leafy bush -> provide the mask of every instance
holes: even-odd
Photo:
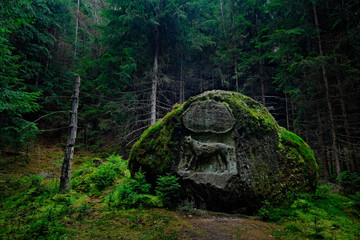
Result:
[[[167,206],[174,207],[177,202],[177,198],[179,197],[181,185],[177,182],[179,178],[176,177],[168,174],[168,175],[160,177],[157,180],[157,185],[155,188],[156,195],[160,197],[160,198],[163,202],[165,206]]]

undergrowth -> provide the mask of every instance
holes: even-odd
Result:
[[[1,187],[6,187],[7,194],[0,197],[0,239],[151,239],[181,239],[183,229],[189,229],[189,225],[185,220],[181,220],[175,211],[170,211],[166,208],[175,208],[178,204],[178,209],[185,214],[190,214],[195,206],[192,202],[179,203],[180,186],[176,177],[171,175],[160,176],[153,186],[146,181],[145,172],[140,171],[131,179],[127,161],[118,156],[110,156],[105,159],[93,158],[77,159],[81,164],[74,162],[78,167],[73,171],[71,183],[73,189],[65,194],[58,193],[59,181],[55,178],[45,178],[35,175],[0,182]],[[271,234],[277,239],[357,239],[360,234],[360,193],[357,185],[350,185],[358,176],[345,173],[342,179],[343,186],[352,190],[346,191],[346,195],[332,193],[330,186],[319,186],[315,194],[296,194],[288,195],[282,206],[274,207],[268,202],[264,202],[264,207],[260,209],[259,214],[264,220],[273,222],[280,227]]]
[[[359,191],[354,195],[350,195],[346,196],[338,194],[331,193],[331,186],[323,185],[318,187],[316,193],[312,194],[306,194],[302,193],[289,195],[281,206],[275,207],[268,202],[264,202],[264,206],[260,209],[258,214],[266,221],[271,221],[283,227],[284,231],[273,231],[277,239],[356,239],[360,236],[359,207]]]
[[[48,179],[35,175],[15,179],[8,183],[8,189],[12,191],[12,196],[0,198],[0,239],[82,239],[105,238],[106,234],[112,234],[118,238],[122,238],[126,235],[128,239],[140,239],[166,239],[166,237],[176,237],[181,228],[176,219],[169,217],[175,213],[152,209],[160,207],[168,206],[169,194],[179,190],[176,177],[168,176],[160,178],[159,182],[171,180],[166,188],[163,183],[160,188],[156,185],[153,190],[151,185],[146,182],[144,173],[140,172],[136,174],[134,179],[131,179],[127,161],[118,156],[111,156],[104,160],[94,158],[83,163],[78,169],[73,171],[71,182],[72,190],[65,194],[58,193],[59,187],[59,179]],[[119,225],[116,232],[110,229],[100,237],[101,228],[102,224],[109,225]],[[119,219],[119,224],[115,223],[113,219]],[[97,216],[100,220],[93,218]],[[172,189],[171,184],[175,184]]]

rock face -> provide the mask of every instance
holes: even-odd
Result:
[[[298,136],[278,126],[274,119],[261,104],[239,93],[215,90],[193,97],[175,109],[144,132],[139,141],[135,143],[131,151],[129,162],[132,173],[137,172],[141,167],[150,182],[154,182],[158,176],[171,173],[180,177],[186,197],[201,206],[211,210],[232,212],[251,213],[259,207],[262,201],[278,202],[288,192],[304,191],[309,192],[315,190],[317,179],[317,165],[312,152],[308,145]]]

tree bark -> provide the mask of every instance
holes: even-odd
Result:
[[[351,138],[350,127],[348,119],[348,117],[346,109],[346,104],[343,96],[343,90],[341,86],[341,82],[340,77],[338,70],[337,70],[336,74],[337,82],[337,87],[339,92],[341,109],[342,111],[342,115],[344,126],[346,138],[346,143],[345,152],[346,156],[349,160],[350,164],[350,168],[351,172],[356,172],[356,167],[355,158],[353,153],[353,149],[351,143]],[[335,65],[337,65],[337,60],[335,57]]]
[[[263,72],[263,63],[261,59],[261,54],[262,56],[261,50],[262,49],[258,48],[259,57],[260,59],[258,60],[259,70],[259,75],[261,87],[261,91],[262,103],[265,107],[266,102],[265,97],[265,86]],[[256,2],[255,9],[255,17],[256,29],[258,35],[260,31],[260,19],[258,11],[258,6]]]
[[[321,119],[320,111],[318,110],[317,109],[318,127],[318,131],[319,131],[318,135],[320,142],[320,156],[322,160],[323,166],[323,171],[325,179],[329,180],[330,175],[326,152],[326,146],[325,146],[323,133]]]
[[[262,103],[265,107],[266,102],[265,97],[265,86],[263,74],[263,65],[261,60],[259,60],[259,67],[260,77],[261,89]],[[260,49],[259,52],[260,54]]]
[[[292,122],[293,132],[296,133],[297,133],[297,130],[295,120],[295,113],[294,102],[290,94],[290,98],[291,110]]]
[[[289,117],[288,101],[288,100],[286,92],[285,95],[285,105],[286,115],[286,119],[287,129],[290,130]]]
[[[76,20],[75,36],[74,45],[74,59],[76,59],[77,53],[77,42],[78,34],[79,20],[79,16],[80,4],[80,0],[77,0],[77,5]]]
[[[64,158],[63,162],[61,175],[60,180],[60,185],[59,192],[68,192],[70,189],[71,171],[71,167],[74,151],[75,142],[76,138],[77,130],[77,121],[79,97],[80,79],[80,75],[75,75],[73,92],[72,101],[72,105],[70,119],[69,132],[66,147],[64,153]]]
[[[341,173],[341,167],[340,160],[338,154],[337,141],[337,137],[335,129],[335,125],[334,121],[333,112],[332,106],[330,98],[329,87],[328,81],[327,74],[324,64],[321,64],[322,75],[323,79],[326,97],[326,99],[328,111],[331,127],[332,141],[333,155],[335,160],[337,177],[338,176],[339,177]],[[320,56],[324,56],[323,51],[321,38],[320,33],[320,29],[317,14],[316,5],[312,3],[314,15],[314,19],[317,31],[318,44]]]
[[[239,86],[238,79],[237,60],[235,59],[234,65],[235,79],[236,92],[239,92]]]
[[[225,29],[224,16],[223,5],[223,1],[221,0],[219,1],[220,5],[221,20],[222,25],[222,29],[224,36],[225,34]]]
[[[157,94],[158,74],[158,61],[159,41],[159,34],[160,30],[158,25],[156,25],[155,28],[155,50],[154,54],[153,73],[152,85],[151,104],[151,125],[155,124],[156,122],[156,112],[157,98]]]
[[[184,86],[183,71],[183,53],[181,53],[180,66],[180,87],[179,91],[181,92],[179,92],[180,98],[180,103],[181,105],[184,101]]]

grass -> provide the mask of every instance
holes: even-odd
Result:
[[[2,182],[0,184],[7,186],[7,191],[11,192],[11,196],[6,196],[0,200],[0,239],[102,239],[106,238],[147,239],[177,239],[184,225],[179,219],[176,212],[158,208],[163,205],[161,197],[149,194],[150,185],[145,189],[146,183],[142,174],[138,174],[139,178],[131,179],[127,162],[119,156],[110,156],[99,165],[97,165],[100,159],[84,155],[85,159],[75,159],[81,162],[73,172],[72,177],[72,190],[65,194],[58,193],[59,181],[56,177],[49,179],[36,175],[32,175]],[[116,198],[116,205],[109,204],[109,196],[118,197],[117,188],[126,189],[126,199]]]
[[[59,183],[57,178],[46,178],[36,175],[31,175],[20,177],[16,173],[13,178],[1,179],[0,183],[3,195],[0,199],[0,239],[154,239],[189,239],[192,234],[206,236],[207,230],[194,228],[187,215],[192,215],[194,206],[190,204],[183,206],[183,210],[175,211],[162,207],[166,201],[173,203],[173,199],[169,199],[177,188],[176,181],[170,176],[165,176],[158,180],[158,186],[149,186],[141,172],[132,180],[126,162],[119,156],[110,156],[102,159],[86,154],[80,154],[75,158],[72,182],[72,190],[66,194],[58,194]],[[360,234],[359,211],[359,194],[346,196],[331,192],[328,186],[320,186],[315,194],[300,194],[288,197],[283,205],[279,207],[273,207],[267,202],[258,214],[265,220],[270,221],[277,226],[270,234],[277,239],[359,239]],[[240,225],[231,229],[234,235],[247,236]],[[262,234],[252,219],[251,226],[256,226],[251,229],[252,235]],[[52,154],[47,167],[52,168],[54,155]],[[201,218],[213,218],[215,217],[204,213]],[[157,195],[152,189],[160,191]],[[245,217],[242,221],[247,221]]]
[[[277,225],[282,227],[282,231],[274,231],[273,234],[278,239],[359,239],[360,233],[359,208],[357,210],[355,200],[349,197],[334,193],[330,193],[331,187],[325,186],[319,186],[315,194],[300,194],[295,197],[289,197],[288,202],[281,206],[276,208],[270,206],[266,206],[261,209],[259,213],[266,221],[274,221]]]

